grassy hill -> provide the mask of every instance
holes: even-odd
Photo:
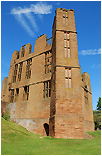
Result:
[[[56,139],[49,137],[44,137],[40,138],[41,136],[32,133],[27,131],[26,129],[12,122],[8,121],[4,120],[6,119],[1,118],[1,154],[4,155],[100,155],[101,153],[101,131],[90,132],[89,134],[90,134],[96,139],[82,139],[84,140],[76,139]]]

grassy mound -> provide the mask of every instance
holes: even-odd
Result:
[[[101,153],[101,131],[89,132],[89,134],[93,136],[96,139],[82,139],[84,140],[76,139],[56,139],[49,137],[42,137],[36,134],[29,132],[24,128],[12,122],[8,121],[4,120],[6,119],[1,118],[1,154],[4,155],[100,155]]]

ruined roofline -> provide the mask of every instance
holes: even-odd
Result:
[[[55,10],[55,14],[57,10],[69,11],[74,11],[75,13],[74,9],[68,9],[62,8],[58,8]]]
[[[74,11],[75,13],[74,9],[68,9],[62,8],[58,8],[55,10],[59,10],[68,11]],[[56,14],[56,11],[55,12]]]
[[[39,36],[35,41],[35,43],[38,38],[39,40],[39,38],[44,36],[45,35],[47,34],[43,34]],[[21,48],[23,47],[27,47],[25,46],[32,43],[28,43],[23,45],[22,44]],[[47,41],[51,39],[53,38],[51,37],[50,37],[45,40]],[[16,50],[12,53],[16,52],[15,51],[20,53],[20,50]],[[32,53],[35,51],[31,52]],[[35,45],[34,44],[34,46],[35,46]]]
[[[16,62],[21,61],[22,61],[23,57],[24,59],[27,58],[25,59],[29,58],[28,59],[34,55],[34,57],[37,55],[39,55],[43,53],[44,51],[42,53],[42,51],[38,53],[36,53],[36,49],[38,46],[38,42],[39,44],[40,45],[43,40],[44,45],[43,43],[43,47],[46,47],[44,48],[52,46],[52,37],[49,38],[48,39],[46,34],[44,34],[40,36],[35,40],[34,50],[32,53],[32,45],[29,43],[22,46],[21,45],[21,49],[19,50],[15,50],[12,55],[12,59],[13,57],[12,62],[11,60],[12,64],[14,61],[13,60],[18,61]],[[49,50],[45,50],[45,52],[47,51]],[[30,54],[32,55],[29,55]]]
[[[87,75],[90,79],[90,76],[88,72],[82,72],[84,73],[80,76],[84,76],[82,75],[87,74]]]

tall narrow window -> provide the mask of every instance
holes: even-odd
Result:
[[[51,81],[48,81],[44,82],[44,87],[43,94],[43,98],[46,98],[51,97]]]
[[[63,23],[65,26],[65,17],[63,15]]]
[[[16,78],[17,74],[18,64],[16,64],[15,67],[13,77],[13,83],[16,82]]]
[[[70,58],[71,57],[70,52],[70,46],[69,37],[69,33],[64,33],[64,48],[65,58]]]
[[[86,104],[88,104],[88,88],[86,84],[84,90],[85,103]]]
[[[66,25],[68,25],[68,17],[66,17]]]
[[[51,97],[51,81],[49,81],[49,97]]]
[[[69,39],[69,33],[65,34],[67,35],[67,39]]]
[[[18,81],[22,80],[21,79],[21,75],[22,71],[23,62],[19,64],[19,68],[18,75]]]
[[[67,47],[69,48],[70,47],[69,44],[69,40],[67,40]]]
[[[68,70],[69,69],[65,68],[65,85],[67,89],[69,87],[68,82]]]
[[[24,88],[23,99],[24,100],[28,100],[29,96],[29,86],[25,86]]]
[[[64,11],[63,16],[63,24],[67,26],[68,26],[68,12],[66,11]]]
[[[29,79],[31,76],[31,71],[32,59],[28,59],[27,61],[26,70],[26,79]]]
[[[65,48],[65,58],[67,58],[67,48]]]
[[[71,72],[71,68],[65,68],[65,84],[66,88],[72,88],[72,79]]]
[[[68,58],[70,58],[70,48],[68,48]]]
[[[46,82],[45,85],[45,97],[49,98],[48,97],[48,82]]]
[[[67,39],[67,33],[64,33],[64,39]]]
[[[64,40],[64,47],[67,47],[67,40]]]
[[[11,103],[15,102],[14,101],[14,89],[11,89],[10,102]]]
[[[51,67],[52,59],[52,55],[51,51],[47,52],[45,54],[45,74],[48,73],[52,72],[51,71]]]
[[[16,89],[15,98],[15,103],[18,99],[19,93],[19,88]]]

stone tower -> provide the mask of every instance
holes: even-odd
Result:
[[[50,114],[50,135],[53,137],[60,138],[58,137],[67,138],[84,138],[84,121],[83,106],[84,104],[82,99],[85,97],[82,95],[81,80],[82,82],[81,75],[81,69],[79,65],[78,53],[77,40],[77,34],[75,26],[74,10],[70,9],[69,10],[65,9],[58,8],[56,11],[56,15],[54,20],[53,29],[53,35],[52,56],[52,75],[51,82],[52,86],[51,91]],[[92,108],[91,106],[91,110],[92,112]],[[92,122],[93,124],[93,120],[92,118]],[[92,128],[93,130],[93,125]]]

